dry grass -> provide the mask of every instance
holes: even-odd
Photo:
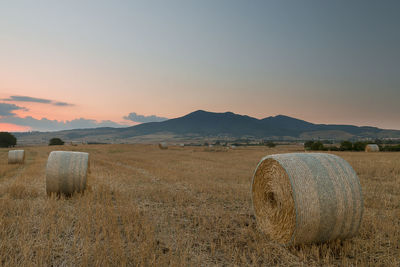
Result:
[[[222,153],[216,153],[199,148],[187,147],[171,147],[163,152],[155,145],[100,145],[96,146],[66,146],[62,148],[90,153],[91,175],[88,180],[88,190],[82,195],[77,195],[70,199],[47,198],[45,190],[45,164],[52,147],[27,147],[25,165],[7,165],[7,150],[0,149],[0,266],[77,266],[154,265],[195,266],[214,265],[223,266],[256,265],[309,266],[354,265],[400,266],[400,153],[368,153],[342,152],[337,154],[347,160],[359,175],[364,193],[365,209],[360,234],[353,239],[317,245],[299,246],[286,248],[273,243],[258,230],[251,206],[250,186],[253,173],[258,161],[267,154],[296,151],[296,147],[260,148],[239,148]]]

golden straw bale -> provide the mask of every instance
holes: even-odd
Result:
[[[376,144],[368,144],[367,146],[366,144],[365,151],[366,152],[379,152],[379,146]]]
[[[83,192],[86,187],[88,171],[89,171],[89,154],[84,152],[58,151],[54,151],[49,154],[46,169],[46,191],[48,195],[55,193],[58,195],[63,194],[69,196],[76,192]]]
[[[8,163],[11,164],[23,164],[25,160],[25,151],[23,150],[10,150],[8,153]]]
[[[252,185],[252,194],[253,206],[259,227],[272,239],[281,244],[287,245],[323,242],[336,239],[344,239],[354,236],[360,227],[363,210],[363,201],[361,188],[358,177],[352,167],[344,160],[336,155],[321,153],[290,153],[271,155],[263,158],[258,165],[254,174]]]

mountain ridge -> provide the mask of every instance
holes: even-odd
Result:
[[[124,142],[124,140],[133,140],[138,136],[159,135],[166,134],[181,137],[186,137],[207,138],[211,137],[220,138],[233,138],[278,139],[296,140],[307,139],[335,139],[339,140],[348,139],[385,138],[400,138],[400,130],[388,130],[370,126],[359,126],[340,124],[316,124],[284,115],[269,116],[262,119],[253,118],[247,115],[236,114],[230,111],[220,113],[201,110],[197,110],[181,117],[175,118],[160,122],[151,122],[123,128],[102,127],[102,128],[67,130],[56,132],[49,132],[45,133],[37,132],[30,134],[40,136],[44,139],[48,136],[58,137],[63,138],[67,141],[72,140],[88,140],[92,139],[106,141]],[[16,133],[17,137],[24,137],[29,136],[29,133]]]

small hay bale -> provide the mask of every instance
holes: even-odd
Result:
[[[58,151],[54,151],[49,154],[46,169],[46,191],[49,196],[53,193],[58,195],[62,194],[69,196],[76,192],[82,192],[85,190],[87,181],[87,176],[89,169],[89,154],[84,152]]]
[[[379,146],[376,144],[368,144],[367,146],[366,144],[365,151],[366,152],[379,152]]]
[[[346,161],[336,155],[320,153],[290,153],[286,154],[277,154],[264,157],[259,163],[255,171],[252,184],[252,194],[253,206],[259,227],[272,239],[281,244],[288,245],[318,243],[336,239],[344,239],[354,236],[360,227],[363,210],[363,203],[361,187],[356,173]]]
[[[160,149],[168,149],[168,147],[167,143],[163,142],[160,142],[162,143],[158,143],[160,144],[158,145]]]
[[[23,150],[10,150],[8,153],[8,163],[11,164],[23,164],[25,159],[25,151]]]

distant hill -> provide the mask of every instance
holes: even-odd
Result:
[[[257,119],[249,116],[236,114],[231,112],[217,113],[199,110],[181,117],[160,122],[144,123],[136,126],[121,128],[111,128],[79,129],[55,132],[15,133],[22,143],[41,143],[46,142],[52,137],[59,137],[66,141],[73,140],[107,142],[133,142],[136,140],[145,140],[147,139],[157,141],[157,138],[162,139],[166,136],[184,140],[206,138],[244,138],[298,140],[315,139],[315,138],[340,140],[349,139],[376,138],[400,138],[400,130],[386,130],[375,127],[361,127],[349,125],[341,125],[315,124],[298,119],[282,115],[261,119]]]

